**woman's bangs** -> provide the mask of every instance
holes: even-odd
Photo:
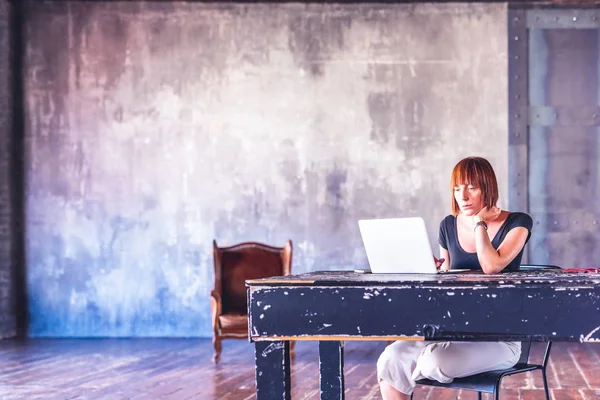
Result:
[[[465,161],[456,166],[454,173],[452,175],[452,180],[451,184],[453,188],[454,187],[464,184],[475,184],[479,187],[479,175],[477,172],[478,169],[476,163],[471,163],[466,160]]]

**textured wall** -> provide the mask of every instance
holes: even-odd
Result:
[[[14,289],[12,271],[12,258],[11,251],[12,241],[11,218],[11,183],[9,179],[10,169],[10,155],[12,124],[11,78],[10,63],[10,42],[9,29],[11,18],[11,5],[5,0],[0,0],[0,338],[9,337],[16,335],[16,316],[13,304],[14,294]]]
[[[534,263],[559,265],[565,268],[600,267],[600,201],[600,149],[599,130],[597,120],[600,95],[600,42],[598,29],[563,29],[532,29],[530,33],[531,50],[529,63],[530,85],[529,105],[531,112],[529,148],[529,198],[530,212],[535,222],[536,233],[530,244],[530,261]]]
[[[223,245],[251,239],[281,246],[288,237],[294,241],[293,271],[365,267],[366,259],[357,227],[358,218],[422,215],[426,218],[435,249],[439,220],[450,212],[448,181],[451,168],[460,157],[476,154],[491,158],[504,189],[507,179],[507,140],[506,11],[504,5],[419,4],[415,5],[223,5],[180,3],[38,3],[28,11],[26,89],[27,113],[27,246],[31,336],[210,335],[208,291],[213,287],[211,242],[214,237]]]

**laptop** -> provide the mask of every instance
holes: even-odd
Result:
[[[359,227],[372,273],[433,273],[437,272],[424,220],[418,216],[413,218],[372,219],[358,221]]]

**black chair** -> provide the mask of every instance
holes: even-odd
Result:
[[[500,370],[486,372],[462,378],[456,378],[450,383],[445,384],[432,380],[425,379],[416,381],[416,384],[448,388],[478,391],[478,400],[482,400],[482,393],[494,393],[494,400],[499,400],[499,392],[502,378],[507,376],[540,369],[542,373],[546,400],[550,399],[546,373],[546,369],[550,354],[551,342],[548,342],[542,362],[542,364],[529,364],[529,356],[531,341],[522,342],[521,352],[521,356],[516,365],[511,368]]]
[[[557,271],[561,271],[562,269],[561,267],[553,265],[544,265],[538,264],[540,265],[532,264],[522,264],[519,268],[519,272],[530,272]]]

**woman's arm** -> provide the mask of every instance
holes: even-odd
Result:
[[[475,239],[477,255],[480,264],[485,274],[494,274],[501,271],[518,255],[525,245],[528,235],[528,230],[523,227],[517,227],[510,230],[497,250],[493,248],[489,237],[486,230],[480,225],[475,228]]]
[[[441,246],[440,247],[440,259],[444,259],[443,263],[442,264],[439,269],[442,270],[446,270],[450,269],[450,258],[448,250]]]

